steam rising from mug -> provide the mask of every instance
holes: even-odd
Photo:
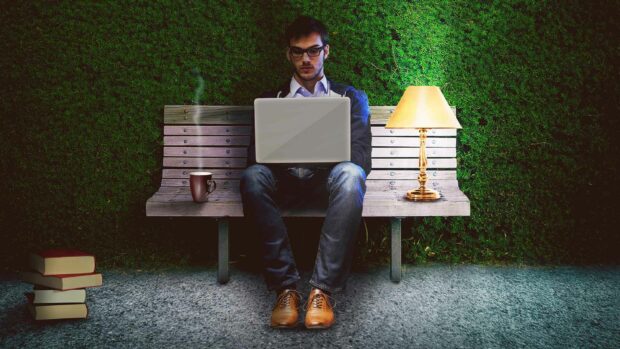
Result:
[[[194,124],[197,128],[197,136],[202,136],[201,129],[199,123],[200,111],[199,107],[200,103],[200,99],[204,92],[204,80],[200,73],[199,68],[193,68],[191,73],[193,77],[195,77],[197,81],[197,84],[192,102],[196,107],[193,114],[193,120]],[[203,169],[203,157],[201,156],[198,158],[199,162],[199,169]]]

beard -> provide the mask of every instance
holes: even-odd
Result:
[[[305,81],[311,81],[316,79],[317,77],[322,76],[322,66],[321,69],[317,69],[316,70],[314,66],[309,67],[314,69],[314,71],[310,71],[310,72],[303,75],[301,74],[305,73],[302,71],[302,67],[297,68],[295,71],[296,75],[301,79]],[[313,74],[311,75],[308,74]]]

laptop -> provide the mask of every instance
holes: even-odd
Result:
[[[351,143],[350,99],[333,97],[313,97],[309,98],[257,98],[254,102],[254,122],[256,159],[257,163],[283,164],[302,166],[311,164],[316,165],[327,165],[344,161],[350,161]]]

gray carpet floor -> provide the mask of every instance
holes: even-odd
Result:
[[[372,348],[620,348],[620,267],[506,267],[432,265],[428,266],[405,266],[402,281],[397,285],[390,281],[387,267],[352,273],[345,291],[335,296],[336,323],[331,329],[310,331],[303,328],[303,312],[299,328],[288,330],[270,329],[268,322],[275,295],[267,291],[261,274],[232,267],[231,280],[227,285],[218,285],[214,268],[143,271],[103,270],[104,286],[87,290],[87,302],[90,312],[88,319],[45,322],[35,322],[30,318],[23,293],[31,289],[30,285],[19,282],[13,274],[0,275],[0,346],[9,348],[26,347],[132,347],[276,348],[285,347],[332,348],[337,347]],[[299,290],[307,297],[310,271],[303,271]]]

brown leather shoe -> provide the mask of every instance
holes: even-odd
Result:
[[[306,307],[305,326],[309,329],[323,329],[328,328],[335,322],[333,307],[330,301],[331,297],[321,290],[317,288],[313,288],[310,293]]]
[[[278,328],[293,328],[297,326],[298,316],[299,315],[298,308],[301,301],[301,296],[299,292],[294,289],[285,289],[278,294],[275,306],[272,311],[271,320],[271,327]]]

